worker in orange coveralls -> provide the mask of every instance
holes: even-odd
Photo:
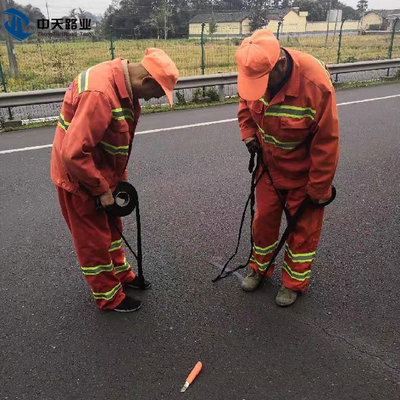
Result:
[[[178,80],[178,71],[172,60],[161,49],[147,49],[141,63],[129,63],[127,59],[120,58],[95,65],[78,75],[68,89],[65,95],[54,139],[51,161],[51,177],[56,186],[62,213],[71,232],[82,272],[92,291],[95,301],[100,309],[109,309],[120,312],[131,312],[141,308],[141,302],[125,294],[123,287],[139,288],[139,282],[125,258],[121,236],[110,221],[105,211],[95,211],[96,196],[104,208],[115,203],[112,193],[119,181],[127,179],[126,167],[131,152],[133,138],[140,114],[139,99],[157,98],[166,95],[172,107],[172,92]],[[117,225],[122,233],[121,218],[114,218]],[[151,284],[145,280],[145,288]]]
[[[334,90],[329,72],[323,63],[303,52],[279,47],[279,42],[269,30],[259,30],[244,40],[235,55],[238,68],[238,89],[240,100],[238,119],[242,138],[250,153],[257,152],[261,146],[264,163],[269,170],[273,185],[267,174],[263,175],[256,188],[256,209],[253,227],[254,244],[250,261],[251,272],[243,281],[241,288],[247,292],[257,289],[261,280],[261,274],[266,268],[277,246],[283,207],[274,186],[278,191],[284,203],[292,216],[308,194],[313,203],[323,204],[331,198],[331,187],[338,161],[338,117]],[[315,257],[323,221],[324,208],[308,206],[305,210],[285,244],[285,252],[282,273],[282,284],[275,301],[280,306],[288,306],[295,302],[299,293],[306,290],[310,280],[312,263]],[[273,274],[274,265],[266,273],[267,278]]]

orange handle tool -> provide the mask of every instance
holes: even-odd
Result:
[[[192,370],[188,376],[184,385],[181,390],[181,392],[185,392],[186,390],[189,386],[194,380],[200,372],[202,369],[202,363],[199,361],[198,361],[195,366]]]

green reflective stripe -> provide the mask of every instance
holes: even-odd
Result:
[[[131,268],[130,264],[125,260],[124,264],[120,266],[115,266],[114,269],[114,273],[117,274],[127,271],[129,271]]]
[[[315,115],[317,111],[309,107],[305,108],[285,105],[272,105],[266,110],[265,116],[289,117],[297,119],[300,119],[308,117],[314,120]]]
[[[268,265],[269,263],[269,261],[265,263],[261,263],[257,261],[254,257],[253,255],[250,259],[250,261],[251,261],[257,264],[257,265],[259,269],[259,270],[264,271]]]
[[[122,288],[121,283],[118,283],[115,287],[108,292],[98,293],[92,292],[95,299],[99,300],[103,299],[104,300],[111,300],[119,290],[120,289]]]
[[[259,247],[255,245],[253,246],[253,250],[256,254],[261,255],[266,255],[270,253],[276,249],[278,245],[278,241],[275,242],[275,243],[267,247],[263,248]]]
[[[82,271],[84,275],[89,276],[97,275],[103,272],[111,272],[113,267],[113,264],[111,263],[107,265],[99,265],[91,267],[85,267],[81,266]]]
[[[316,253],[315,251],[310,253],[302,253],[294,254],[290,249],[287,243],[285,245],[285,250],[289,257],[293,262],[312,262],[315,257]]]
[[[127,108],[118,108],[112,110],[112,115],[113,119],[120,120],[129,119],[134,120],[134,115],[132,110]]]
[[[261,98],[258,100],[264,104],[264,105],[268,106],[268,102],[263,98]]]
[[[61,127],[66,132],[70,124],[71,123],[67,121],[66,122],[64,117],[60,112],[58,123],[57,125]]]
[[[302,273],[296,272],[291,269],[285,261],[284,264],[283,268],[288,274],[291,278],[298,281],[302,281],[302,282],[308,279],[310,279],[311,275],[311,270],[306,271]]]
[[[301,141],[297,142],[282,142],[277,140],[277,139],[270,135],[266,134],[264,130],[257,124],[258,127],[262,137],[265,142],[273,145],[278,148],[287,149],[285,150],[290,150],[295,148],[302,143]]]
[[[123,155],[128,156],[129,152],[129,146],[114,146],[110,144],[103,141],[101,141],[100,144],[103,149],[107,152],[113,155]]]
[[[111,245],[109,249],[109,253],[110,252],[120,249],[122,246],[122,238],[118,240],[111,243]]]
[[[327,67],[325,63],[318,59],[314,57],[313,57],[322,67],[324,70],[324,71],[328,78],[330,83],[331,83],[331,86],[333,86],[332,78],[331,75],[327,69]]]
[[[80,94],[84,91],[88,90],[89,76],[89,71],[90,71],[92,67],[79,74],[78,79],[78,93]]]

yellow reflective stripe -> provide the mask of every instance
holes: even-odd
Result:
[[[78,75],[78,92],[79,94],[83,92],[84,91],[88,90],[89,76],[89,71],[90,71],[92,67],[91,67]]]
[[[253,255],[250,259],[250,261],[251,261],[257,264],[258,268],[262,271],[265,270],[269,263],[269,261],[265,263],[260,263],[260,262],[256,260],[254,256]]]
[[[275,242],[275,243],[267,247],[263,248],[259,247],[255,245],[253,247],[253,251],[257,254],[262,255],[266,255],[270,253],[277,248],[278,244],[278,241]]]
[[[122,238],[118,240],[111,243],[111,245],[109,249],[109,253],[110,252],[120,249],[122,246]]]
[[[304,108],[295,106],[283,105],[273,105],[267,109],[264,116],[290,117],[291,118],[298,119],[309,118],[313,120],[315,119],[316,110],[308,107]]]
[[[120,120],[129,119],[134,120],[134,115],[132,110],[128,108],[117,108],[112,110],[112,115],[113,119]]]
[[[281,108],[288,109],[296,111],[309,111],[311,114],[315,115],[316,114],[316,110],[309,107],[303,107],[288,105],[273,105],[269,108]]]
[[[311,270],[308,270],[302,273],[296,272],[292,270],[286,262],[284,262],[284,264],[283,268],[288,274],[292,279],[303,282],[304,281],[311,278]]]
[[[57,125],[63,129],[66,132],[70,124],[70,122],[66,121],[63,115],[60,112],[59,119]]]
[[[261,98],[258,100],[264,104],[264,105],[268,106],[268,102],[263,98]]]
[[[130,264],[124,258],[124,264],[119,266],[115,266],[114,269],[114,273],[117,274],[130,270],[131,268]]]
[[[324,70],[324,71],[328,78],[331,85],[332,87],[333,85],[333,81],[332,83],[331,75],[327,69],[327,67],[325,63],[318,59],[312,56],[322,67]]]
[[[302,143],[301,141],[297,142],[282,142],[277,140],[277,139],[270,135],[266,134],[264,130],[257,124],[258,127],[262,137],[265,142],[273,145],[278,148],[287,149],[285,150],[290,150],[295,148]]]
[[[113,267],[113,264],[111,263],[107,265],[99,265],[91,267],[85,267],[81,266],[81,269],[84,275],[89,276],[97,275],[103,272],[111,272]]]
[[[120,289],[122,288],[121,283],[118,283],[114,288],[107,292],[102,292],[98,293],[92,292],[95,299],[100,300],[100,299],[107,300],[111,300],[119,290]]]
[[[293,262],[312,262],[315,257],[316,253],[314,250],[314,252],[306,253],[300,253],[294,254],[290,249],[288,244],[286,242],[285,246],[285,250],[289,257]]]
[[[102,141],[101,140],[100,144],[105,151],[113,155],[123,155],[128,156],[129,150],[129,146],[114,146],[106,142]]]

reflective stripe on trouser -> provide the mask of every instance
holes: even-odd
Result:
[[[130,264],[126,260],[121,236],[116,229],[113,224],[110,223],[111,239],[111,244],[109,250],[112,260],[114,268],[114,272],[117,276],[121,283],[125,283],[129,282],[134,279],[135,275],[132,271]],[[117,225],[121,233],[123,228],[121,218],[114,218],[114,221]]]
[[[322,227],[324,208],[307,207],[288,238],[285,248],[284,264],[282,270],[282,281],[284,286],[294,290],[305,291],[309,283],[311,274],[311,265],[315,256]],[[268,178],[264,175],[256,188],[256,211],[253,228],[254,243],[253,254],[254,261],[249,262],[253,269],[262,271],[262,266],[270,260],[273,253],[268,251],[274,246],[278,239],[283,210],[278,197],[273,187],[268,184]],[[305,197],[305,186],[299,188],[286,190],[286,204],[292,216]],[[272,275],[273,267],[267,272],[267,277]]]
[[[93,196],[83,200],[79,195],[74,195],[58,187],[57,188],[59,201],[63,215],[72,234],[76,252],[81,266],[81,270],[87,282],[90,286],[96,303],[102,309],[111,309],[116,307],[125,297],[122,288],[123,283],[131,281],[134,277],[133,273],[129,270],[117,275],[114,270],[114,261],[120,265],[124,263],[125,258],[122,247],[115,250],[118,252],[114,255],[110,252],[111,244],[117,241],[117,232],[113,232],[106,213],[96,211]]]

